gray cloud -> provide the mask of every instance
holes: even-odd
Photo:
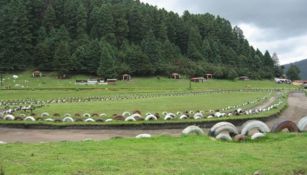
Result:
[[[286,63],[302,59],[307,58],[307,11],[306,9],[307,5],[307,0],[140,0],[142,1],[169,10],[182,14],[184,10],[188,10],[193,13],[209,13],[220,16],[231,21],[233,25],[238,25],[242,27],[247,38],[255,47],[259,48],[263,51],[267,49],[271,52],[277,52],[282,63]]]
[[[207,12],[224,17],[236,24],[241,23],[252,23],[256,25],[261,28],[266,28],[275,30],[274,35],[270,36],[275,38],[284,37],[289,37],[307,33],[306,32],[307,24],[306,16],[307,18],[307,9],[306,11],[307,4],[307,0],[204,0],[197,0],[192,3],[198,4],[195,9],[195,11],[202,12]],[[181,0],[182,3],[187,2],[186,0]]]

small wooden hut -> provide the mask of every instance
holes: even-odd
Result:
[[[127,74],[123,74],[122,76],[122,80],[125,81],[130,81],[132,79],[131,76],[132,75]]]
[[[206,79],[208,80],[213,78],[213,74],[206,74]]]
[[[172,73],[170,77],[173,79],[180,79],[181,78],[180,74],[176,73]]]
[[[242,76],[238,78],[240,79],[238,80],[242,80],[245,81],[250,80],[248,76]]]
[[[42,73],[39,71],[37,70],[33,72],[32,75],[33,78],[38,78],[42,77]]]

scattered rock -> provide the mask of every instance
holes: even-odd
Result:
[[[0,141],[0,145],[3,144],[8,144],[6,142],[2,141]]]
[[[234,138],[234,141],[239,142],[245,141],[246,138],[245,135],[238,134],[238,136],[237,134]]]
[[[140,134],[135,137],[137,138],[151,138],[151,135],[149,134]]]
[[[256,172],[255,171],[253,175],[262,175],[262,174],[258,169]]]

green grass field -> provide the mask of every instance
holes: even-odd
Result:
[[[272,81],[239,81],[217,80],[212,80],[202,83],[191,83],[192,89],[189,89],[190,84],[187,79],[173,80],[161,77],[158,80],[156,77],[148,78],[135,78],[131,81],[119,81],[114,85],[75,85],[75,80],[91,78],[88,76],[74,76],[66,80],[58,80],[55,73],[47,73],[43,78],[32,78],[30,71],[17,74],[19,77],[15,80],[12,74],[5,76],[4,86],[6,89],[0,91],[1,100],[5,101],[30,99],[33,100],[47,100],[69,98],[105,97],[115,98],[125,96],[130,98],[122,100],[101,101],[97,100],[82,102],[56,103],[47,103],[44,107],[35,109],[33,112],[39,117],[42,112],[47,112],[52,115],[56,113],[62,115],[69,113],[73,115],[77,113],[81,115],[85,113],[97,114],[106,113],[106,118],[110,118],[114,114],[120,114],[126,111],[131,112],[135,110],[139,110],[144,114],[148,112],[154,113],[171,112],[176,113],[178,110],[182,112],[191,110],[195,111],[199,110],[204,111],[209,115],[208,111],[226,108],[228,106],[234,106],[259,99],[265,96],[270,96],[269,92],[264,89],[295,89],[292,85],[277,84]],[[257,103],[239,107],[243,108],[251,108],[264,101],[262,100]],[[220,93],[221,90],[235,90],[232,92]],[[204,92],[194,96],[192,92],[200,92]],[[262,89],[265,91],[253,91],[253,89]],[[211,93],[207,93],[212,90],[219,92]],[[247,92],[241,92],[238,90],[247,90]],[[183,93],[183,95],[175,95],[179,93]],[[143,96],[147,96],[144,98],[138,98]],[[25,115],[33,115],[29,113]],[[136,98],[130,96],[136,96]],[[173,96],[168,95],[173,94]]]
[[[233,93],[227,93],[219,94],[221,93],[206,94],[194,96],[190,95],[183,96],[163,97],[139,99],[132,99],[116,101],[89,102],[73,103],[55,104],[51,104],[45,107],[39,109],[35,111],[36,113],[49,112],[50,114],[55,113],[63,114],[68,113],[72,114],[77,113],[83,114],[84,113],[105,113],[110,115],[115,114],[120,114],[125,111],[129,111],[140,110],[144,114],[148,112],[155,113],[155,112],[162,113],[163,111],[172,112],[182,111],[192,110],[194,111],[199,110],[208,111],[211,109],[213,110],[221,108],[225,108],[230,105],[239,105],[246,102],[260,98],[268,94],[267,93],[255,92],[250,93],[246,92],[235,92]]]
[[[243,143],[214,141],[206,136],[188,136],[177,137],[161,136],[148,139],[114,139],[106,141],[61,142],[57,143],[27,144],[18,143],[14,144],[0,145],[0,166],[2,166],[5,174],[44,175],[50,174],[55,175],[81,175],[89,174],[93,175],[110,174],[171,174],[208,174],[212,175],[217,174],[252,174],[256,171],[266,174],[303,174],[307,172],[307,152],[306,148],[307,138],[307,133],[300,134],[283,133],[279,134],[270,134],[264,139],[257,141],[247,141]]]
[[[76,85],[75,82],[77,80],[88,79],[92,76],[77,75],[65,80],[61,80],[57,79],[55,73],[45,73],[45,77],[39,78],[31,78],[31,72],[24,72],[22,73],[16,73],[19,77],[17,80],[13,79],[12,74],[8,74],[4,76],[3,87],[1,88],[16,89],[29,89],[33,90],[38,89],[58,89],[62,88],[71,89],[78,89],[82,88],[87,89],[102,89],[106,92],[111,91],[116,91],[117,94],[119,90],[120,91],[136,91],[140,92],[157,91],[171,91],[178,90],[180,91],[189,89],[190,84],[188,79],[173,80],[163,77],[159,79],[155,77],[143,78],[133,78],[132,81],[119,81],[114,85]],[[192,89],[194,90],[223,89],[239,89],[262,88],[293,88],[293,86],[284,84],[276,84],[275,82],[266,80],[266,81],[255,80],[247,81],[240,81],[218,80],[212,80],[202,83],[192,83]]]
[[[289,174],[306,173],[307,155],[306,147],[307,139],[307,133],[282,133],[280,134],[268,134],[266,138],[256,141],[248,141],[241,143],[214,141],[206,136],[183,136],[179,137],[157,136],[150,139],[118,138],[105,141],[86,141],[31,144],[17,143],[0,145],[0,175],[22,174],[27,175],[60,175],[64,174],[79,175],[122,174],[211,174],[252,174],[256,171],[266,174]],[[192,83],[189,90],[190,84],[188,80],[172,80],[165,78],[135,78],[129,82],[119,81],[116,85],[86,86],[75,85],[75,79],[87,79],[87,76],[75,76],[67,80],[57,80],[53,72],[40,79],[32,79],[29,72],[19,74],[18,80],[13,80],[11,75],[6,75],[4,85],[0,91],[0,100],[5,102],[29,99],[34,100],[68,99],[74,97],[84,99],[91,97],[106,97],[115,98],[114,100],[60,103],[51,103],[33,111],[38,116],[43,112],[63,114],[68,113],[72,114],[79,113],[107,113],[109,118],[113,114],[120,114],[125,111],[140,110],[143,114],[147,112],[160,113],[164,111],[171,112],[190,110],[203,110],[207,116],[209,110],[223,109],[228,106],[241,105],[245,103],[258,100],[258,102],[239,107],[246,108],[252,108],[264,102],[263,96],[269,98],[277,94],[264,89],[293,89],[297,88],[290,85],[279,85],[271,81],[240,81],[212,80],[202,83]],[[282,105],[275,109],[255,115],[245,116],[246,115],[228,117],[228,119],[263,117],[280,112],[286,105],[286,98],[277,98],[283,101]],[[32,122],[26,121],[2,121],[1,124],[46,124],[41,121]],[[181,122],[180,120],[167,121],[144,121],[148,123]],[[224,121],[225,117],[199,120],[218,121]],[[101,123],[102,124],[130,124],[130,122],[121,122]],[[116,99],[119,96],[129,96],[129,99]],[[194,118],[183,121],[184,122],[195,122]],[[134,124],[143,124],[144,120],[131,123]],[[75,122],[70,125],[85,124],[82,122]],[[67,123],[50,123],[54,125],[64,125]],[[231,92],[224,92],[220,90],[235,90]],[[256,91],[252,89],[263,89],[263,91]],[[195,96],[194,92],[203,92]],[[145,96],[145,98],[133,98]],[[89,125],[98,123],[86,123]],[[209,93],[210,90],[217,91]]]

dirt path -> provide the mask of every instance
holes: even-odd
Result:
[[[134,137],[139,134],[143,134],[145,133],[155,135],[170,135],[177,136],[181,134],[181,129],[157,130],[50,130],[24,129],[20,129],[0,128],[0,140],[9,143],[19,142],[30,143],[50,142],[65,141],[65,140],[72,141],[78,141],[87,139],[100,140],[105,140],[116,137]]]
[[[267,123],[271,128],[274,123],[284,120],[290,120],[295,122],[296,124],[302,117],[307,116],[307,98],[304,93],[292,93],[289,95],[288,102],[288,108],[277,118],[267,122]]]
[[[115,137],[135,137],[136,135],[146,133],[154,135],[163,135],[165,134],[170,135],[177,136],[181,134],[182,129],[151,130],[48,130],[26,129],[20,129],[0,128],[0,141],[11,143],[16,142],[34,143],[45,142],[54,142],[67,140],[72,141],[78,141],[86,139],[100,140],[104,140],[109,139]],[[266,123],[270,126],[279,121],[286,119],[291,120],[296,122],[303,116],[307,116],[307,97],[302,93],[293,93],[289,95],[288,101],[289,105],[288,107],[280,116],[280,117]],[[270,98],[272,99],[257,107],[266,107],[272,104],[275,98]]]

